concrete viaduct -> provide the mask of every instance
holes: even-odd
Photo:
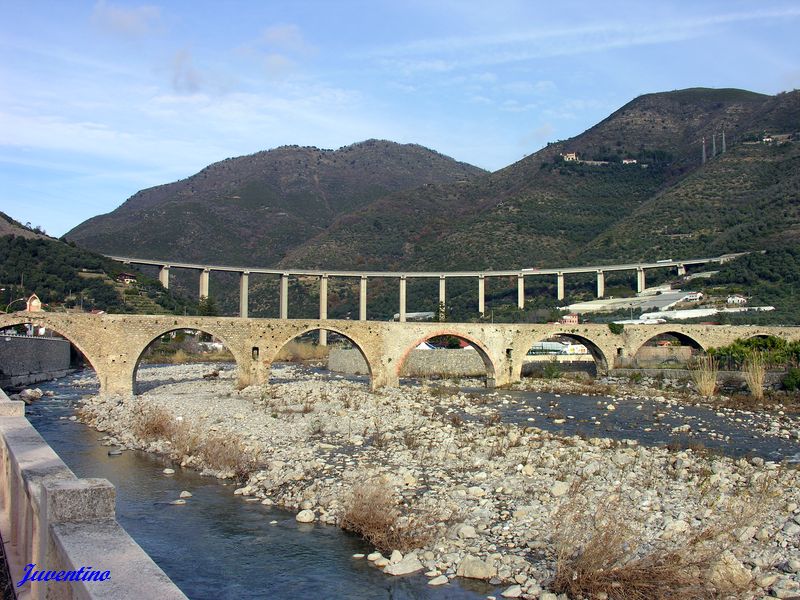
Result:
[[[170,269],[186,269],[199,272],[199,298],[208,297],[211,272],[238,272],[240,279],[240,301],[239,316],[245,319],[248,315],[249,275],[254,274],[265,274],[280,277],[279,317],[285,320],[288,316],[288,282],[290,277],[319,278],[320,294],[319,319],[327,319],[328,278],[356,278],[359,282],[359,320],[367,321],[367,289],[369,279],[382,278],[393,278],[399,281],[398,315],[401,322],[406,321],[406,292],[408,279],[438,279],[439,287],[438,303],[446,303],[446,279],[459,278],[470,278],[477,281],[478,313],[483,315],[485,311],[485,280],[494,277],[517,278],[517,306],[522,310],[525,305],[525,277],[555,276],[557,285],[557,300],[565,299],[565,275],[587,273],[596,275],[596,296],[601,299],[605,294],[605,274],[609,272],[626,271],[636,271],[636,290],[638,294],[646,289],[646,270],[660,268],[675,268],[678,276],[685,276],[687,266],[707,264],[721,264],[747,253],[733,253],[716,257],[609,265],[544,269],[529,268],[504,271],[409,272],[288,270],[206,265],[115,256],[107,257],[125,264],[154,266],[159,268],[159,280],[165,288],[169,287]]]
[[[275,319],[246,319],[235,317],[202,317],[134,315],[97,315],[77,313],[18,312],[0,316],[0,329],[28,323],[46,327],[70,340],[97,373],[102,393],[129,395],[134,393],[136,370],[142,354],[149,344],[168,332],[184,329],[203,331],[219,339],[233,353],[238,369],[238,385],[243,386],[268,382],[271,364],[283,346],[295,337],[311,331],[324,330],[344,335],[362,354],[368,366],[371,389],[398,385],[401,369],[408,353],[424,340],[441,335],[454,335],[469,341],[479,353],[486,367],[487,386],[506,385],[520,380],[522,367],[526,354],[533,344],[556,335],[562,335],[585,345],[593,355],[600,374],[614,366],[617,357],[632,357],[642,345],[656,335],[671,333],[703,349],[727,345],[738,338],[773,335],[792,341],[800,339],[800,327],[723,326],[705,325],[627,325],[621,334],[613,334],[606,325],[447,323],[411,323],[341,320]]]

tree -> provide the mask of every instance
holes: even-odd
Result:
[[[213,299],[209,295],[209,297],[202,297],[198,303],[198,316],[218,316],[218,310],[215,303]]]
[[[439,302],[437,309],[436,316],[436,321],[443,322],[447,321],[448,313],[447,309],[444,302]]]

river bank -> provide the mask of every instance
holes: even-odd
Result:
[[[602,427],[583,435],[563,435],[538,426],[569,420],[570,414],[536,415],[519,422],[503,422],[503,409],[519,401],[505,392],[476,393],[425,387],[406,387],[371,393],[361,382],[305,376],[297,366],[276,367],[281,383],[235,391],[232,369],[220,365],[217,379],[202,379],[209,366],[189,365],[140,369],[139,378],[150,390],[136,398],[92,397],[85,402],[80,418],[108,435],[107,444],[172,455],[184,466],[203,469],[209,457],[176,452],[176,439],[142,439],[142,424],[154,415],[172,420],[163,432],[191,432],[195,440],[225,439],[247,458],[240,473],[251,471],[236,493],[264,504],[311,511],[313,520],[336,525],[352,506],[352,490],[381,489],[393,497],[402,513],[396,525],[422,542],[410,555],[387,557],[390,572],[420,565],[433,582],[446,582],[458,575],[502,582],[509,597],[548,598],[551,589],[576,592],[584,582],[577,574],[592,549],[603,548],[605,578],[594,576],[597,596],[613,598],[621,583],[608,574],[624,575],[635,564],[663,568],[665,560],[689,573],[688,579],[671,584],[707,587],[740,597],[788,597],[797,593],[800,562],[800,497],[796,469],[761,457],[732,458],[696,449],[670,449],[603,437]],[[664,415],[685,412],[685,390],[651,390],[650,394],[618,384],[611,395],[594,397],[593,404],[606,416],[648,402],[657,402]],[[746,429],[764,416],[722,407],[715,409],[734,425]],[[775,436],[791,445],[796,424],[789,415],[782,415]],[[542,412],[568,388],[559,387],[541,393]],[[538,382],[528,385],[573,386],[572,382]],[[569,572],[577,576],[570,582],[563,579]],[[624,578],[626,586],[639,584]]]

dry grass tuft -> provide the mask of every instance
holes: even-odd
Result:
[[[741,528],[756,522],[761,515],[769,512],[774,493],[766,481],[758,498],[742,498],[730,501],[730,506],[720,506],[719,519],[711,522],[702,530],[688,531],[669,540],[658,540],[645,547],[641,543],[644,517],[626,508],[617,494],[592,503],[573,489],[573,496],[561,506],[554,520],[560,524],[554,536],[557,555],[556,573],[551,586],[555,592],[568,594],[572,598],[607,598],[611,600],[692,600],[702,598],[742,598],[750,592],[752,584],[749,571],[740,565],[740,571],[724,562],[728,556],[736,563],[731,551],[736,549],[737,540],[734,533]]]
[[[303,342],[292,340],[283,346],[274,360],[277,362],[295,362],[318,361],[326,359],[328,355],[328,346],[322,346],[307,342]]]
[[[713,396],[716,390],[717,384],[718,365],[716,361],[712,356],[704,355],[699,357],[688,366],[693,380],[699,394],[707,398]]]
[[[425,546],[432,538],[435,531],[435,520],[425,513],[403,515],[394,498],[392,488],[382,479],[370,479],[354,487],[345,505],[345,511],[340,524],[343,529],[354,532],[369,542],[382,552],[390,552],[396,549],[405,552]]]
[[[214,470],[233,473],[239,479],[246,479],[256,467],[257,459],[247,449],[242,439],[236,435],[219,433],[204,436],[202,430],[193,426],[188,420],[175,420],[168,411],[159,407],[141,407],[134,417],[132,432],[136,438],[145,441],[164,440],[170,442],[171,456],[179,461],[188,456],[197,456],[206,467]]]
[[[761,353],[755,353],[747,358],[743,365],[743,374],[747,385],[752,395],[757,401],[761,401],[764,396],[764,385],[766,370],[765,362]]]
[[[197,448],[197,453],[206,465],[213,469],[234,473],[237,478],[241,480],[246,479],[255,467],[255,459],[251,457],[242,439],[234,435],[216,434],[204,439]]]
[[[163,408],[157,407],[140,408],[140,410],[135,414],[132,431],[136,438],[146,441],[150,441],[162,439],[170,440],[175,430],[176,423],[171,414]]]

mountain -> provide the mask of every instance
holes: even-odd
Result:
[[[6,214],[0,211],[0,237],[11,235],[29,239],[42,239],[47,237],[40,228],[33,228],[29,225],[24,225],[16,221]]]
[[[721,151],[723,130],[730,147],[768,127],[777,131],[795,131],[798,122],[793,120],[800,101],[798,92],[772,97],[741,90],[700,88],[640,96],[579,136],[553,144],[526,158],[489,176],[458,185],[422,188],[396,193],[340,218],[325,231],[290,252],[280,265],[331,268],[362,263],[372,268],[414,269],[501,268],[566,265],[576,260],[594,262],[584,249],[608,230],[623,223],[650,201],[693,173],[701,169],[702,139],[706,139],[709,158],[714,140]],[[629,249],[604,255],[609,259],[630,260],[643,257],[626,254]],[[581,161],[566,162],[560,154],[575,153]],[[623,159],[635,159],[637,164],[623,164]]]
[[[215,163],[187,179],[140,191],[111,213],[92,218],[67,233],[66,238],[88,248],[108,254],[225,264],[262,266],[277,264],[288,251],[327,228],[338,216],[352,212],[392,192],[427,185],[467,181],[485,173],[480,169],[454,160],[418,145],[369,140],[333,151],[309,147],[288,146]]]
[[[578,255],[581,262],[616,259],[621,256],[652,259],[674,256],[720,255],[729,252],[800,246],[800,143],[770,144],[753,142],[738,144],[676,184],[644,202],[629,215],[592,240]]]
[[[743,90],[695,88],[639,96],[579,136],[554,143],[495,173],[485,173],[420,147],[370,141],[333,151],[290,147],[217,163],[186,180],[139,192],[114,212],[83,223],[66,237],[103,252],[234,265],[376,270],[505,269],[605,263],[714,254],[730,251],[798,246],[800,227],[800,91],[769,96]],[[251,281],[251,315],[275,316],[276,281]],[[381,317],[397,312],[394,282],[375,282],[370,289],[370,304]],[[354,314],[354,291],[344,283],[330,290],[331,316]],[[292,310],[314,313],[314,290],[300,281],[292,283]],[[215,294],[224,310],[235,311],[236,282],[220,273]],[[189,274],[175,285],[196,290],[196,276]],[[448,300],[458,305],[459,283],[448,286]],[[474,301],[472,286],[465,282],[463,307]],[[576,284],[588,295],[594,282],[588,281]],[[500,299],[504,292],[497,283],[491,293]],[[409,295],[432,296],[409,288]]]

